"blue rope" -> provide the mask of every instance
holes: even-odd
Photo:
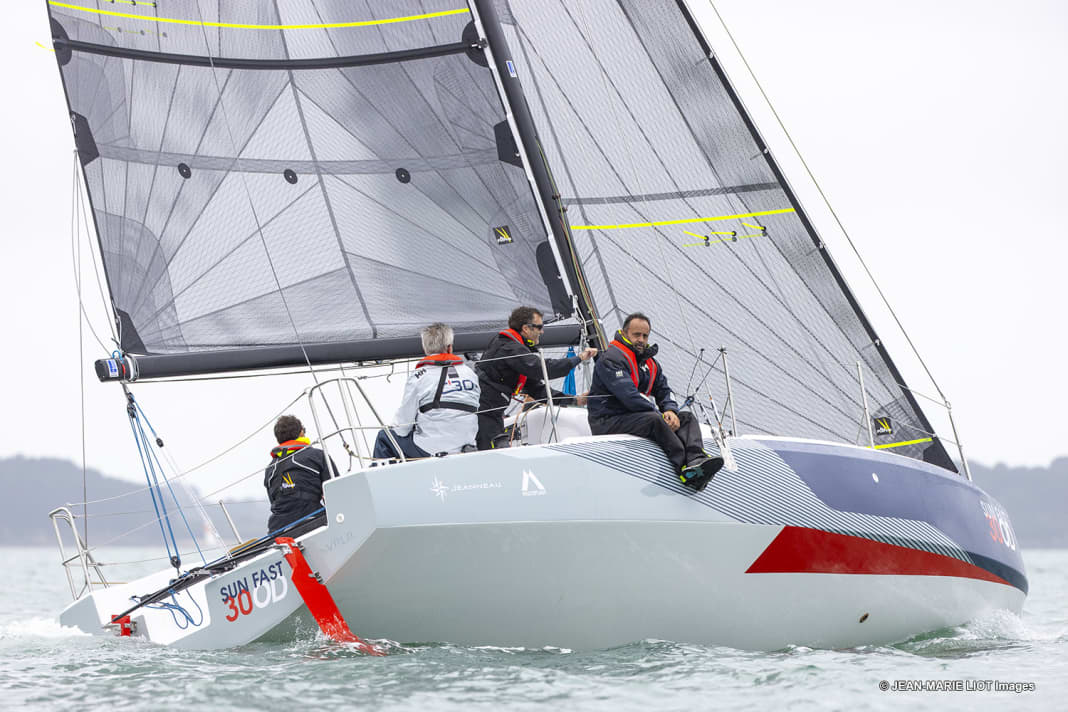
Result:
[[[177,509],[200,557],[203,563],[207,563],[206,559],[199,545],[197,538],[193,532],[182,507],[177,497],[155,450],[149,450],[150,454],[153,458],[165,482]],[[162,441],[137,401],[133,401],[139,415],[139,422],[142,418],[156,440],[157,444]]]
[[[199,616],[199,620],[194,620],[190,613],[178,602],[176,592],[170,591],[173,603],[161,602],[144,606],[147,608],[159,610],[166,610],[171,613],[173,619],[175,624],[180,630],[187,630],[190,626],[198,627],[204,622],[204,614],[202,609],[192,594],[186,591],[188,596],[198,611]],[[184,621],[178,619],[178,612],[182,615]]]
[[[170,529],[169,518],[167,517],[165,505],[161,515],[159,504],[162,500],[161,492],[158,503],[157,498],[158,481],[153,485],[153,478],[149,474],[149,464],[146,460],[145,453],[138,432],[139,426],[132,417],[130,423],[132,433],[135,439],[150,493],[169,559],[174,562],[177,556],[178,547],[175,541],[173,554],[171,544],[167,537],[167,530]],[[167,529],[163,527],[165,519],[167,523]],[[170,537],[173,541],[173,531]]]

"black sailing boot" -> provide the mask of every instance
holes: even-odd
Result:
[[[703,491],[714,476],[723,467],[724,461],[722,457],[706,457],[702,456],[692,461],[683,468],[679,476],[684,485],[693,489],[698,492]]]

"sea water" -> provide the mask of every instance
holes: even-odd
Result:
[[[696,710],[717,709],[968,710],[1068,709],[1068,550],[1036,550],[1024,552],[1031,589],[1021,617],[999,611],[961,627],[934,631],[897,644],[828,651],[795,646],[773,652],[751,652],[649,639],[609,650],[582,653],[558,648],[537,649],[459,646],[450,644],[399,645],[386,658],[369,657],[319,637],[216,651],[176,650],[112,636],[92,636],[58,625],[57,614],[71,598],[55,549],[0,548],[0,709],[304,710],[345,709],[419,710]],[[141,552],[124,550],[125,559],[137,559]]]

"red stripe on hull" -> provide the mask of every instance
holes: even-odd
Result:
[[[1009,585],[1008,581],[984,569],[957,559],[923,551],[841,534],[800,527],[785,526],[745,573],[814,573],[892,575],[950,576],[976,579]]]

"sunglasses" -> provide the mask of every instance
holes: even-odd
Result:
[[[525,325],[533,328],[539,331],[543,331],[544,329],[544,324],[539,324],[529,323]]]

